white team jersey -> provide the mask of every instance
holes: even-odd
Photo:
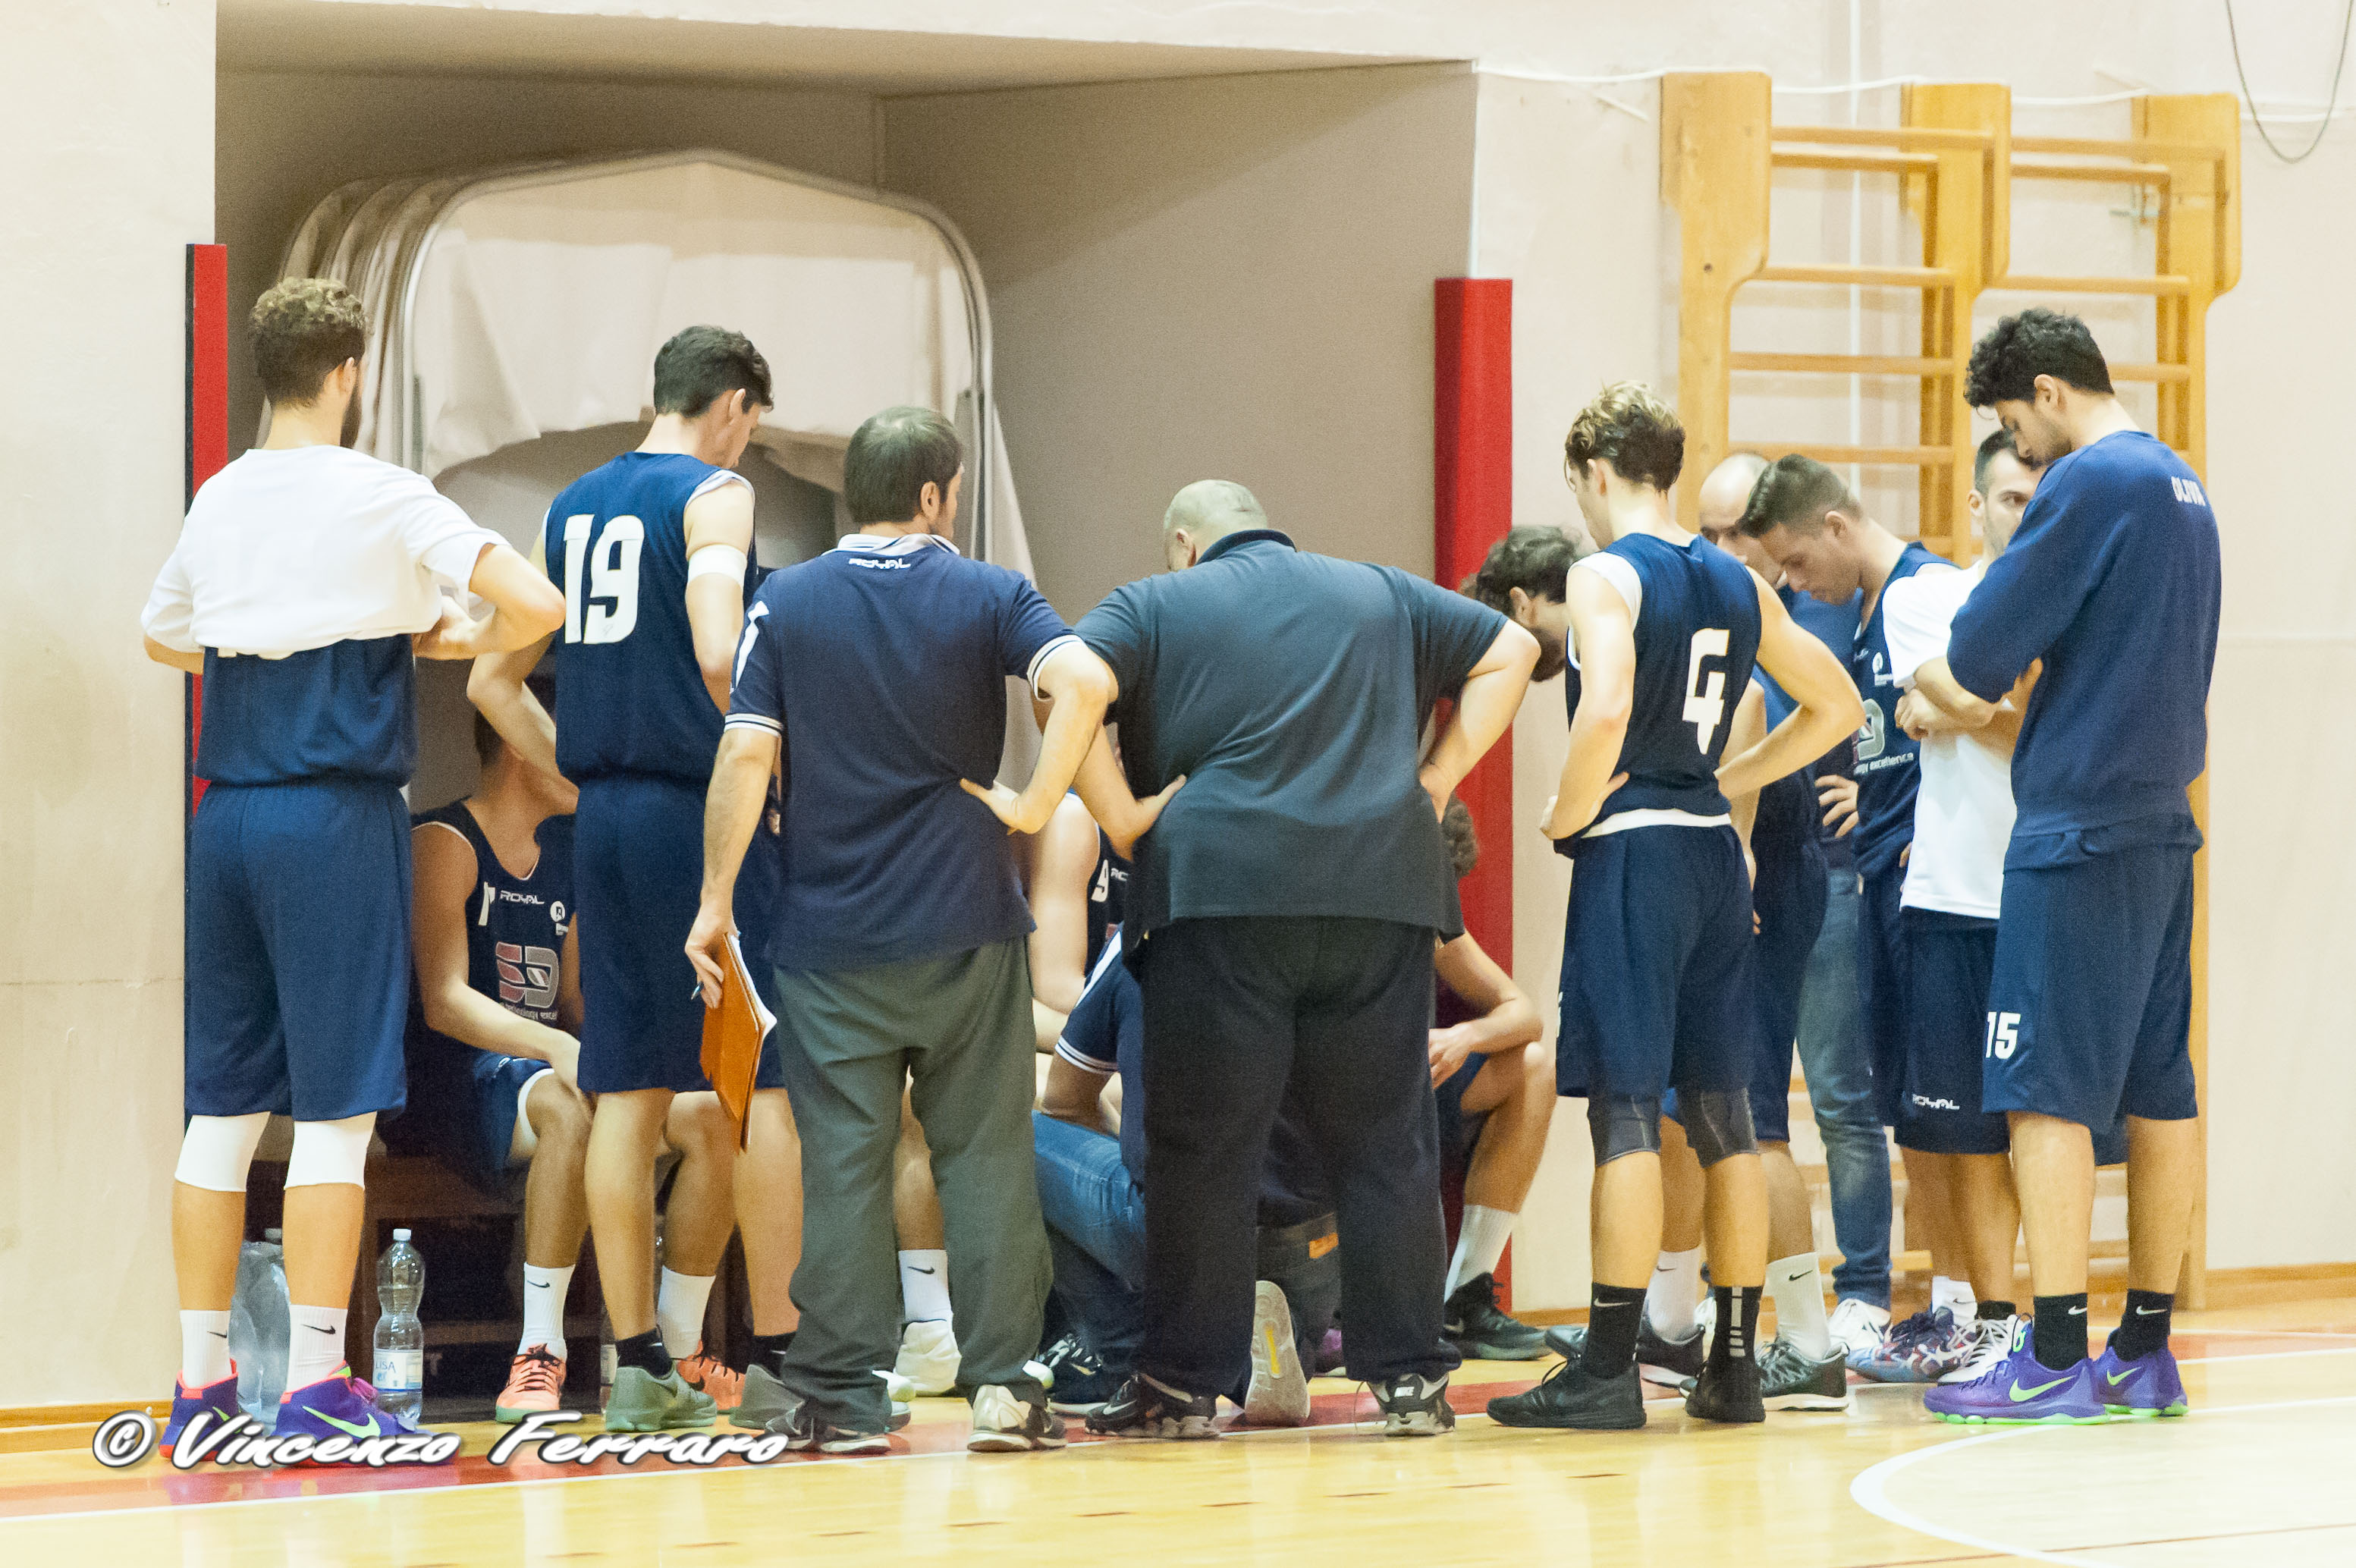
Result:
[[[1901,906],[1991,919],[1999,914],[2004,862],[2015,818],[2008,755],[1979,734],[1936,734],[1922,742],[1914,834],[1901,896]],[[1891,668],[1901,688],[1912,692],[1921,667],[1945,655],[1950,624],[1987,570],[1984,562],[1966,571],[1920,572],[1885,589],[1883,619]]]

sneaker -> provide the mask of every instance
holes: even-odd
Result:
[[[1889,1310],[1855,1297],[1840,1299],[1830,1317],[1829,1329],[1835,1348],[1842,1352],[1849,1366],[1856,1367],[1858,1358],[1877,1349],[1891,1318]]]
[[[686,1383],[675,1363],[671,1373],[659,1379],[639,1367],[619,1367],[616,1371],[605,1411],[604,1426],[608,1432],[648,1432],[704,1426],[712,1423],[719,1412],[712,1398]]]
[[[838,1426],[819,1416],[806,1400],[788,1390],[783,1390],[787,1408],[768,1423],[766,1431],[787,1438],[786,1447],[792,1452],[810,1452],[846,1456],[883,1455],[891,1452],[890,1439],[885,1432]]]
[[[1963,1365],[1977,1343],[1969,1321],[1958,1322],[1949,1309],[1943,1306],[1919,1313],[1890,1328],[1879,1348],[1861,1361],[1851,1359],[1852,1368],[1869,1379],[1882,1383],[1934,1383]]]
[[[376,1402],[376,1390],[344,1369],[335,1376],[283,1394],[274,1432],[281,1438],[304,1434],[319,1443],[339,1436],[356,1440],[380,1436],[417,1434],[424,1430],[381,1409]]]
[[[894,1400],[942,1396],[955,1391],[959,1368],[959,1355],[952,1323],[941,1320],[911,1322],[905,1326],[900,1349],[891,1375]]]
[[[238,1401],[238,1375],[233,1361],[229,1377],[193,1391],[177,1380],[172,1412],[159,1444],[159,1452],[168,1458],[184,1430],[198,1414],[209,1412],[214,1418],[213,1427],[239,1414],[241,1410]]]
[[[1076,1335],[1066,1334],[1040,1359],[1052,1375],[1052,1380],[1042,1380],[1050,1393],[1050,1409],[1061,1414],[1092,1415],[1115,1395],[1121,1381]]]
[[[1195,1397],[1170,1388],[1142,1374],[1132,1374],[1112,1400],[1086,1420],[1088,1432],[1101,1435],[1190,1440],[1218,1436],[1214,1422],[1216,1411],[1216,1396]]]
[[[1013,1452],[1060,1449],[1066,1445],[1066,1427],[1044,1402],[1029,1404],[1001,1385],[986,1385],[977,1390],[971,1402],[973,1425],[966,1444],[969,1452]]]
[[[1298,1426],[1307,1424],[1312,1411],[1307,1375],[1300,1361],[1289,1305],[1281,1288],[1268,1280],[1256,1283],[1249,1377],[1243,1403],[1244,1418],[1249,1424]]]
[[[1642,1386],[1633,1365],[1622,1375],[1597,1379],[1587,1371],[1580,1358],[1573,1357],[1555,1367],[1539,1384],[1523,1393],[1491,1400],[1486,1408],[1491,1420],[1508,1427],[1573,1429],[1597,1431],[1633,1430],[1644,1426],[1646,1419]]]
[[[2035,1359],[2029,1321],[2017,1324],[2008,1354],[1971,1382],[1942,1384],[1926,1391],[1924,1411],[1942,1421],[1968,1424],[2015,1425],[2054,1423],[2091,1424],[2106,1423],[2111,1417],[2097,1391],[2094,1360],[2083,1361],[2063,1371],[2045,1367]]]
[[[1538,1359],[1547,1351],[1545,1332],[1514,1318],[1497,1306],[1497,1287],[1492,1273],[1483,1273],[1465,1282],[1446,1300],[1442,1332],[1464,1359],[1519,1361]]]
[[[1441,1435],[1453,1430],[1457,1419],[1446,1396],[1447,1378],[1427,1379],[1406,1373],[1375,1389],[1375,1399],[1384,1416],[1383,1434],[1387,1437],[1423,1437]]]
[[[1688,1338],[1672,1341],[1658,1336],[1646,1316],[1640,1324],[1636,1344],[1636,1362],[1643,1380],[1667,1387],[1679,1387],[1698,1376],[1707,1359],[1708,1338],[1700,1330]],[[1571,1361],[1582,1359],[1586,1331],[1584,1326],[1567,1326],[1547,1329],[1543,1337],[1546,1348]]]
[[[494,1419],[502,1423],[519,1423],[535,1412],[552,1412],[562,1408],[566,1369],[566,1358],[543,1345],[535,1345],[513,1357],[507,1383],[495,1401]]]
[[[707,1354],[700,1341],[694,1353],[674,1363],[674,1371],[689,1388],[698,1391],[710,1399],[719,1412],[725,1413],[735,1408],[741,1397],[744,1376],[717,1359]]]
[[[2174,1356],[2168,1348],[2160,1348],[2135,1360],[2123,1360],[2115,1352],[2115,1335],[2094,1362],[2091,1381],[2111,1418],[2133,1420],[2180,1417],[2188,1413],[2189,1403]]]
[[[1759,1380],[1765,1411],[1847,1411],[1850,1404],[1847,1365],[1837,1347],[1821,1361],[1808,1357],[1790,1341],[1779,1336],[1765,1347],[1759,1357]]]
[[[1974,1341],[1963,1363],[1938,1380],[1944,1385],[1969,1382],[1982,1375],[2009,1353],[2014,1334],[2022,1320],[2018,1314],[1995,1318],[1976,1318],[1969,1327]]]
[[[744,1370],[739,1403],[728,1413],[730,1423],[747,1430],[768,1431],[770,1423],[791,1410],[796,1398],[775,1372],[756,1362]],[[912,1412],[906,1402],[893,1402],[887,1431],[896,1432],[908,1425]]]
[[[1707,1362],[1685,1401],[1687,1414],[1716,1423],[1762,1423],[1765,1418],[1762,1368],[1758,1360],[1745,1355]]]

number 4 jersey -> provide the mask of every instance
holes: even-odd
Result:
[[[1604,801],[1587,837],[1656,823],[1714,825],[1726,822],[1730,807],[1715,779],[1736,706],[1751,680],[1762,628],[1756,579],[1737,558],[1697,537],[1682,547],[1650,534],[1631,534],[1572,568],[1604,576],[1628,604],[1633,627],[1635,670],[1631,714],[1616,771],[1628,780]],[[1566,674],[1569,707],[1575,714],[1583,687],[1575,663]],[[1558,841],[1558,853],[1575,854],[1575,840]]]
[[[722,729],[722,714],[704,686],[685,604],[687,564],[684,513],[692,499],[742,477],[683,454],[629,452],[584,475],[558,495],[547,514],[542,539],[547,574],[565,596],[565,620],[556,646],[558,764],[574,783],[613,775],[648,775],[707,785]],[[758,567],[747,559],[747,595],[758,578]]]

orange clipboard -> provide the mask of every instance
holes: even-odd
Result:
[[[739,1151],[747,1147],[749,1109],[764,1045],[776,1020],[752,983],[737,933],[727,937],[722,961],[722,993],[719,1006],[705,1010],[701,1051],[701,1068],[735,1123]]]

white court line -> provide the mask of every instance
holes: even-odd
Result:
[[[2074,1428],[2042,1425],[2027,1425],[1984,1433],[1896,1455],[1869,1466],[1857,1477],[1850,1487],[1852,1499],[1866,1510],[1900,1527],[1959,1545],[2068,1568],[2104,1568],[2104,1560],[2089,1556],[2090,1552],[2120,1550],[2115,1546],[2099,1545],[2066,1550],[2067,1555],[1978,1536],[1933,1523],[1890,1500],[1886,1493],[1889,1479],[1915,1463],[1971,1446]],[[2356,1402],[2356,1394],[2312,1399],[2260,1402],[2201,1410],[2193,1413],[2198,1418],[2235,1413]]]

